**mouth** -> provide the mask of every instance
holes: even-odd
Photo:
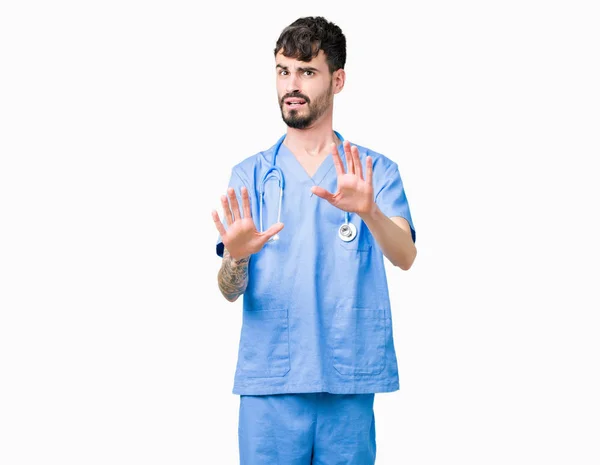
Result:
[[[284,104],[289,108],[292,109],[296,109],[300,108],[306,104],[306,100],[299,98],[288,98],[284,100]]]

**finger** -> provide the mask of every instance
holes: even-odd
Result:
[[[372,185],[373,181],[372,157],[367,155],[366,160],[366,180],[369,185]]]
[[[217,212],[213,210],[212,213],[212,217],[216,227],[221,237],[222,240],[225,235],[226,235],[226,231],[223,224],[222,223]]]
[[[334,194],[319,186],[313,186],[310,191],[319,197],[324,199],[330,202],[333,202],[334,198]]]
[[[235,220],[240,220],[241,216],[236,194],[234,189],[229,187],[228,192],[229,198],[234,219]]]
[[[249,196],[248,192],[246,187],[242,187],[241,190],[242,199],[242,203],[244,218],[251,218],[251,212]]]
[[[350,143],[348,141],[344,141],[343,146],[346,159],[347,169],[347,173],[349,174],[353,174],[355,173],[352,159],[350,147]]]
[[[332,143],[332,155],[334,164],[338,175],[342,175],[345,174],[344,167],[340,156],[337,147],[335,143]]]
[[[225,218],[227,225],[230,226],[233,222],[233,218],[227,198],[224,194],[222,197],[221,195],[221,202],[223,210],[223,214]]]
[[[362,166],[359,155],[358,147],[354,146],[351,147],[351,152],[353,159],[356,174],[357,174],[360,179],[363,179],[363,175]]]
[[[263,236],[262,239],[264,241],[263,245],[272,237],[283,229],[284,225],[283,223],[275,223],[269,228],[261,234]]]

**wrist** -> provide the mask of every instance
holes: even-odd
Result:
[[[359,213],[359,216],[365,223],[372,220],[376,218],[380,211],[376,203],[374,202],[371,207],[369,211]]]
[[[246,265],[249,261],[249,256],[245,257],[238,258],[230,257],[232,262],[235,266],[241,266]]]

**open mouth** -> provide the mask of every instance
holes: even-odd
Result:
[[[293,109],[299,108],[305,105],[306,103],[307,102],[303,99],[297,98],[287,98],[289,99],[285,99],[284,103],[288,108]]]

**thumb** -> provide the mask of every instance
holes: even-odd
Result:
[[[323,188],[319,186],[314,186],[311,188],[311,192],[319,197],[331,202],[333,201],[334,195],[330,192]]]
[[[281,223],[276,223],[272,225],[272,226],[262,233],[264,237],[263,238],[265,242],[267,241],[273,236],[279,232],[284,228],[284,224],[280,222]]]

